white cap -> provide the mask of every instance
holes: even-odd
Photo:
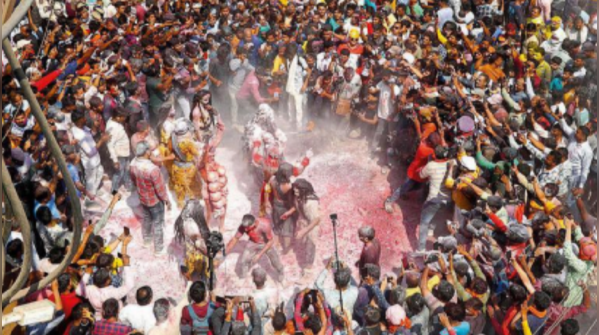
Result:
[[[465,168],[470,171],[476,171],[477,167],[477,166],[476,162],[474,158],[467,156],[465,156],[460,159],[460,164]]]

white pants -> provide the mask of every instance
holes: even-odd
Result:
[[[177,118],[181,118],[182,117],[188,120],[190,119],[191,109],[191,103],[189,98],[184,94],[182,94],[176,98],[175,103],[175,109]]]
[[[238,114],[239,108],[236,96],[239,90],[239,89],[228,86],[228,91],[230,98],[230,105],[231,121],[233,125],[238,125]]]
[[[85,170],[86,189],[90,194],[95,196],[101,184],[104,173],[104,168],[100,165],[96,167],[86,167]]]
[[[547,22],[552,19],[551,18],[552,8],[552,4],[553,0],[542,0],[538,1],[538,6],[541,10],[544,21]]]
[[[298,130],[303,128],[305,126],[304,121],[304,115],[305,105],[307,100],[305,94],[298,93],[300,94],[289,94],[288,105],[288,110],[290,122],[293,124],[294,123]]]

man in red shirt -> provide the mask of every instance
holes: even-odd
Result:
[[[244,235],[248,235],[249,239],[249,243],[245,248],[239,260],[241,264],[241,269],[240,278],[245,278],[253,266],[257,264],[265,254],[278,274],[277,281],[282,282],[283,278],[283,267],[276,249],[273,248],[275,242],[270,221],[266,218],[259,218],[257,219],[253,216],[248,214],[243,217],[242,222],[235,237],[229,242],[226,248],[226,254],[229,255],[239,241]]]
[[[395,190],[391,197],[388,198],[385,203],[385,210],[389,213],[393,213],[393,205],[397,200],[405,198],[408,193],[419,188],[425,181],[420,176],[420,171],[426,166],[430,159],[430,158],[434,156],[435,148],[440,145],[444,145],[443,136],[436,132],[434,132],[426,138],[422,140],[418,148],[414,159],[408,169],[406,182],[400,187]],[[418,122],[415,127],[419,127]]]
[[[63,310],[65,315],[65,320],[69,320],[71,316],[73,309],[83,301],[76,295],[73,283],[72,285],[71,274],[65,273],[58,277],[58,286],[63,306]],[[55,297],[51,296],[49,299],[50,301],[55,302]]]

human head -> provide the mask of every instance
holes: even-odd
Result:
[[[407,303],[408,315],[410,316],[414,316],[420,314],[424,309],[426,305],[426,301],[420,293],[416,293],[408,298],[406,302]]]
[[[360,241],[364,243],[368,243],[374,240],[375,236],[376,233],[374,228],[370,226],[366,226],[359,229],[358,233]]]
[[[92,323],[85,320],[84,319],[84,312],[86,311],[90,313],[90,315],[94,315],[95,312],[93,308],[90,304],[86,302],[83,302],[78,304],[73,308],[71,316],[71,319],[75,321],[81,321],[80,328],[87,329],[91,329],[92,325]]]
[[[379,324],[381,321],[381,311],[377,308],[369,305],[365,308],[364,317],[367,327],[371,326],[375,326]]]
[[[285,330],[287,322],[287,320],[285,314],[279,309],[277,309],[273,317],[272,325],[275,330],[275,331],[279,332]]]
[[[96,261],[96,265],[98,268],[111,269],[115,259],[113,255],[107,253],[103,253],[98,256]]]
[[[59,264],[64,260],[65,256],[65,248],[55,247],[50,250],[50,251],[48,255],[48,259],[49,259],[51,264],[55,265]]]
[[[433,292],[434,296],[442,302],[448,302],[452,300],[455,294],[455,289],[452,284],[448,282],[443,280],[434,288]]]
[[[115,299],[112,298],[107,300],[102,304],[102,316],[104,320],[114,319],[118,319],[119,311],[119,302]]]
[[[261,268],[255,268],[252,272],[252,279],[256,287],[260,289],[264,287],[267,279],[267,275],[265,271]]]
[[[166,299],[163,298],[158,300],[154,303],[153,312],[153,313],[156,319],[157,324],[160,324],[164,322],[168,319],[171,308],[171,303]]]
[[[136,296],[136,300],[139,306],[146,306],[150,304],[152,302],[153,298],[153,292],[152,288],[148,286],[145,286],[137,290]]]
[[[207,291],[206,284],[201,281],[197,281],[192,284],[192,285],[190,289],[189,295],[191,299],[195,304],[199,304],[205,301],[207,296]]]
[[[551,304],[551,297],[545,293],[543,292],[538,291],[533,294],[533,305],[537,311],[542,312],[544,312],[549,309],[549,308]]]
[[[242,221],[241,226],[247,229],[248,228],[252,227],[255,223],[256,222],[256,218],[252,215],[250,214],[246,214],[242,219]]]
[[[99,288],[103,288],[108,287],[111,283],[112,281],[109,270],[104,268],[100,268],[94,273],[93,278],[93,284]]]
[[[561,325],[561,335],[575,335],[579,334],[580,330],[580,327],[578,321],[573,319],[571,319],[564,321]]]
[[[71,282],[71,275],[66,273],[62,274],[57,278],[59,291],[61,294],[70,292],[72,287]]]
[[[137,157],[144,158],[148,158],[150,154],[150,148],[148,143],[144,141],[143,141],[139,143],[138,143],[135,149],[135,153]]]
[[[379,281],[381,276],[381,272],[380,267],[374,264],[365,264],[361,270],[360,268],[360,272],[362,279],[371,278],[376,282]]]
[[[334,275],[334,281],[338,289],[345,289],[349,284],[351,280],[351,271],[347,268],[340,268]]]
[[[466,318],[466,310],[463,304],[451,303],[451,302],[447,304],[446,303],[444,310],[448,317],[450,321],[457,322],[463,322]]]

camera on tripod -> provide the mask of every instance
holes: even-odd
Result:
[[[208,250],[208,252],[212,257],[225,248],[223,235],[219,232],[215,231],[211,232],[210,232],[208,239],[206,241],[206,246]]]

